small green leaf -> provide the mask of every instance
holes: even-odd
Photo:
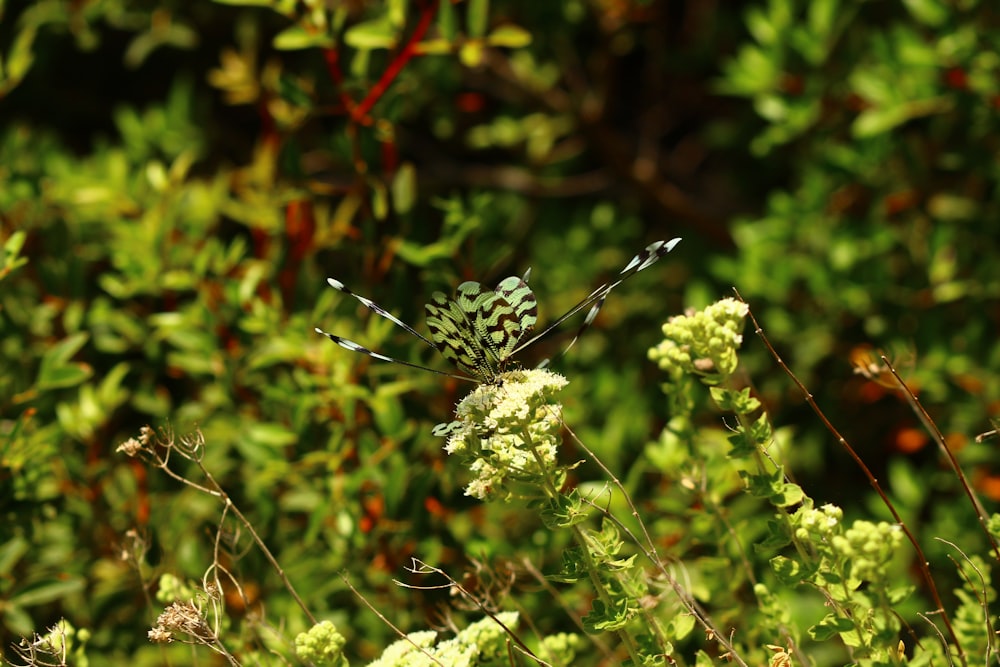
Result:
[[[453,49],[453,45],[452,41],[444,39],[430,39],[419,42],[415,48],[416,53],[423,55],[444,55],[452,53]]]
[[[372,213],[376,220],[385,220],[389,213],[388,191],[384,183],[376,180],[371,180],[371,199]]]
[[[275,49],[288,51],[293,50],[298,50],[316,47],[330,47],[334,46],[334,40],[329,34],[324,32],[308,31],[297,25],[293,25],[280,32],[273,38],[272,43]]]
[[[693,614],[675,614],[668,624],[666,630],[666,635],[675,640],[683,640],[694,630],[696,622]]]
[[[767,521],[767,532],[765,538],[754,543],[753,547],[757,552],[768,551],[772,551],[788,545],[791,541],[791,535],[786,523],[772,519]]]
[[[796,484],[790,483],[785,483],[780,486],[779,491],[770,497],[770,501],[777,507],[789,507],[800,503],[805,496],[804,492],[801,487]]]
[[[388,4],[387,19],[392,26],[398,29],[402,29],[405,25],[406,21],[407,9],[410,3],[409,0],[389,0]]]
[[[469,0],[466,19],[467,32],[469,36],[474,39],[482,38],[486,34],[489,18],[489,0]]]
[[[588,578],[586,561],[582,556],[580,549],[576,546],[562,551],[562,565],[560,570],[557,574],[549,575],[547,578],[553,581],[564,583],[571,583]]]
[[[801,564],[793,560],[783,556],[777,556],[771,559],[770,564],[779,581],[787,585],[797,585],[803,580]]]
[[[843,13],[840,4],[840,0],[813,0],[809,5],[807,23],[814,38],[820,43],[826,42],[832,37],[837,20]]]
[[[408,213],[413,207],[416,201],[417,193],[417,176],[415,166],[410,162],[404,162],[399,168],[394,177],[391,188],[395,212],[403,214]]]
[[[696,655],[695,667],[713,667],[717,664],[710,655],[703,650],[699,649]]]
[[[729,411],[739,414],[748,414],[758,409],[761,406],[758,400],[750,396],[750,389],[746,388],[736,391],[719,387],[712,387],[710,390],[711,396],[721,410]]]
[[[42,584],[14,595],[10,602],[23,607],[33,606],[52,602],[79,592],[84,589],[84,581],[80,578],[70,578],[65,580],[60,580]]]
[[[545,526],[551,529],[568,527],[580,523],[586,519],[588,515],[575,491],[568,495],[561,495],[545,504],[539,512]]]
[[[89,365],[84,363],[73,363],[69,361],[86,343],[89,338],[88,334],[80,332],[62,340],[44,354],[40,365],[38,377],[36,381],[37,389],[42,390],[74,386],[86,380],[92,375],[93,371]]]
[[[849,619],[829,614],[825,618],[815,625],[810,628],[808,632],[811,638],[817,641],[826,641],[840,634],[851,631],[855,628],[855,624]]]
[[[632,615],[628,605],[629,601],[624,597],[612,599],[612,605],[606,605],[601,599],[594,600],[591,610],[583,619],[584,628],[589,633],[610,632],[623,628],[628,622]]]
[[[915,19],[926,26],[934,28],[942,26],[949,18],[952,12],[946,3],[936,0],[904,0],[903,4]]]
[[[308,92],[306,92],[295,78],[284,73],[279,77],[279,93],[282,99],[300,107],[308,108],[312,106],[312,99]]]
[[[15,537],[10,539],[2,545],[0,545],[0,574],[9,576],[13,568],[30,549],[30,544],[23,538],[19,537]]]
[[[26,238],[26,233],[23,231],[16,231],[7,240],[0,251],[0,280],[14,270],[28,263],[28,258],[18,256],[22,248]]]
[[[440,0],[437,21],[438,29],[444,39],[449,43],[454,41],[458,31],[457,19],[453,4],[451,0]]]
[[[398,38],[398,33],[386,16],[354,25],[345,32],[344,40],[348,45],[360,50],[386,49],[394,47]]]
[[[283,425],[272,423],[257,423],[248,429],[246,435],[249,440],[256,444],[271,447],[283,447],[294,443],[298,440],[298,435]]]
[[[891,106],[869,109],[862,111],[851,126],[852,135],[859,138],[866,138],[882,134],[913,119],[930,115],[945,113],[952,108],[953,103],[948,97],[938,97],[919,100],[913,100]]]
[[[498,27],[490,33],[487,39],[487,43],[493,46],[511,48],[522,48],[528,46],[532,41],[532,36],[530,32],[518,26],[510,24],[506,24]]]

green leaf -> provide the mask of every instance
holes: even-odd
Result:
[[[785,522],[771,519],[767,523],[767,533],[764,539],[754,543],[754,549],[759,552],[771,551],[785,546],[791,542],[791,535]]]
[[[21,537],[14,537],[3,544],[0,548],[0,574],[9,576],[13,568],[16,564],[28,551],[30,547],[29,543]]]
[[[573,547],[562,551],[562,564],[559,572],[555,574],[547,576],[549,580],[565,583],[571,583],[588,578],[587,563],[583,557],[580,548]]]
[[[814,38],[819,42],[826,42],[832,37],[838,16],[842,16],[842,10],[840,0],[813,0],[809,3],[807,23]]]
[[[484,46],[482,42],[478,40],[471,40],[462,44],[459,53],[459,59],[462,64],[468,67],[477,67],[482,63],[483,57],[483,50]]]
[[[855,626],[854,622],[849,619],[828,614],[824,619],[810,628],[808,633],[812,639],[822,642],[831,639],[836,636],[854,630]]]
[[[0,279],[2,279],[18,268],[28,263],[28,258],[18,256],[24,244],[26,237],[26,232],[18,230],[14,232],[7,240],[0,251]]]
[[[455,40],[458,31],[457,18],[452,0],[439,0],[439,7],[437,21],[438,29],[445,41],[449,43]]]
[[[779,581],[786,585],[796,585],[802,582],[803,578],[803,569],[800,563],[783,556],[777,556],[771,559],[770,564]]]
[[[710,655],[700,648],[696,655],[695,667],[713,667],[717,664]]]
[[[304,90],[296,78],[283,72],[279,79],[279,93],[282,99],[289,102],[294,105],[305,108],[311,108],[313,101],[309,93]]]
[[[694,630],[696,623],[695,618],[693,614],[674,614],[667,626],[666,631],[667,636],[675,640],[683,640]]]
[[[412,162],[404,162],[399,168],[393,178],[391,189],[395,212],[403,214],[408,213],[413,207],[417,199],[417,172]]]
[[[298,435],[283,425],[272,423],[256,423],[247,429],[246,435],[249,441],[259,445],[263,445],[269,447],[282,447],[293,444],[297,441]]]
[[[952,11],[945,3],[938,0],[902,0],[905,7],[916,20],[927,26],[936,28],[942,26],[949,18]]]
[[[756,449],[756,443],[742,427],[736,427],[736,430],[726,437],[731,446],[728,455],[732,458],[737,459],[751,456]]]
[[[292,25],[279,33],[272,39],[272,44],[275,49],[288,51],[319,47],[327,48],[334,46],[335,42],[327,32],[309,31],[298,25]]]
[[[387,17],[390,24],[397,29],[401,29],[405,26],[407,13],[407,9],[411,0],[388,0]]]
[[[710,390],[711,396],[721,410],[729,411],[738,414],[748,414],[758,409],[761,406],[758,400],[750,396],[750,389],[746,388],[739,390],[732,390],[720,387],[712,387]]]
[[[468,0],[468,6],[466,18],[466,24],[468,36],[473,39],[481,39],[486,33],[489,20],[489,0]]]
[[[24,607],[45,604],[80,592],[84,587],[84,579],[76,577],[63,580],[58,580],[41,584],[12,596],[11,603]]]
[[[372,213],[376,220],[385,220],[388,215],[389,211],[388,190],[383,182],[379,180],[370,179]]]
[[[780,487],[777,493],[773,494],[769,499],[776,507],[789,507],[800,503],[805,496],[805,493],[799,485],[792,483],[783,483]]]
[[[532,40],[532,36],[530,32],[518,26],[510,24],[506,24],[498,27],[490,33],[486,40],[488,44],[499,47],[514,48],[522,48],[531,44]]]
[[[951,110],[953,103],[951,99],[944,96],[940,97],[911,101],[887,107],[868,109],[860,113],[851,126],[852,134],[858,138],[867,138],[885,133],[913,119],[925,116],[943,113]]]
[[[348,29],[343,36],[346,44],[360,50],[387,49],[391,48],[397,43],[398,32],[386,16],[357,24]]]
[[[37,31],[34,27],[25,27],[16,36],[5,63],[0,60],[0,94],[9,91],[21,82],[31,68],[35,60],[33,46]]]
[[[45,353],[42,359],[36,384],[38,391],[74,386],[86,380],[93,374],[93,369],[86,363],[72,363],[68,360],[77,353],[89,339],[88,333],[78,332],[59,342]]]
[[[587,519],[588,514],[574,489],[569,495],[560,495],[546,503],[540,511],[540,516],[546,526],[551,529],[558,528],[563,528],[578,524]]]
[[[595,599],[590,612],[582,619],[585,630],[589,633],[610,632],[623,628],[631,618],[632,614],[629,608],[629,602],[626,597],[612,598],[612,605],[606,605],[603,600]]]

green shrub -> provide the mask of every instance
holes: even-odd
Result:
[[[995,508],[991,450],[970,437],[989,430],[997,405],[995,178],[998,27],[987,2],[760,2],[705,11],[697,3],[464,1],[135,3],[49,1],[0,7],[0,364],[0,642],[9,660],[17,638],[41,634],[24,661],[143,665],[226,659],[243,664],[370,662],[405,634],[440,626],[414,662],[457,649],[470,664],[528,664],[527,650],[554,664],[674,661],[694,665],[729,658],[751,664],[898,664],[900,640],[911,664],[940,664],[961,645],[969,661],[992,656],[990,536],[974,527]],[[569,356],[556,358],[565,340],[542,341],[517,357],[526,369],[548,356],[570,381],[544,433],[561,441],[547,481],[528,493],[521,478],[476,476],[445,455],[432,425],[451,422],[466,385],[342,350],[314,332],[316,326],[412,364],[446,366],[387,322],[323,283],[331,275],[416,326],[433,291],[531,270],[542,323],[578,302],[651,240],[681,235],[682,250],[619,288]],[[677,345],[710,344],[686,362],[657,347],[656,324],[685,307],[712,304],[736,286],[790,365],[884,486],[898,520],[802,400],[760,344],[736,355],[735,339],[697,336]],[[203,647],[149,643],[147,632],[171,609],[179,632]],[[158,469],[115,453],[120,444],[141,435],[151,457],[175,454]],[[888,349],[934,420],[888,376],[875,349]],[[670,327],[732,325],[730,305],[709,307]],[[464,491],[499,479],[506,502],[471,499]],[[964,481],[927,443],[950,444],[971,481]],[[665,402],[649,387],[664,381],[642,357],[653,347],[667,373]],[[914,543],[923,549],[931,576],[913,574]],[[517,626],[499,632],[495,619],[517,610]],[[899,544],[901,523],[915,539]]]

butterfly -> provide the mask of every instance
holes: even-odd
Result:
[[[537,334],[531,335],[537,322],[537,301],[527,282],[531,270],[522,277],[513,276],[505,278],[492,290],[475,281],[464,282],[458,286],[454,298],[435,291],[425,307],[426,321],[430,334],[428,338],[371,300],[353,292],[339,280],[328,278],[328,285],[354,298],[366,307],[436,349],[464,375],[439,370],[391,357],[371,350],[355,342],[318,328],[314,330],[344,348],[376,359],[399,364],[462,380],[492,384],[498,383],[508,364],[515,355],[560,327],[564,322],[585,308],[591,307],[573,340],[559,354],[565,354],[595,319],[609,293],[624,281],[653,264],[673,249],[682,239],[675,238],[669,241],[656,241],[635,255],[613,280],[600,286]]]

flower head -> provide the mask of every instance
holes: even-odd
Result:
[[[737,360],[736,351],[742,342],[742,328],[749,309],[746,303],[732,298],[725,298],[698,312],[691,312],[671,318],[663,327],[665,340],[649,351],[650,358],[658,363],[661,368],[669,372],[706,374],[712,372],[730,375],[736,370]]]
[[[546,370],[505,372],[499,383],[481,385],[461,401],[456,409],[456,421],[436,427],[435,434],[447,437],[445,452],[460,456],[476,477],[466,488],[466,494],[485,500],[508,494],[508,482],[529,482],[555,468],[561,421],[561,407],[551,402],[551,397],[568,382],[564,377]]]

